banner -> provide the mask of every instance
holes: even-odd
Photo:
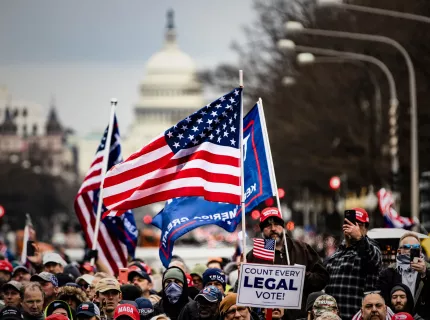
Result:
[[[174,242],[183,235],[192,230],[198,227],[213,224],[217,225],[229,232],[233,232],[241,220],[241,206],[224,203],[207,201],[200,197],[184,197],[182,198],[176,198],[168,201],[164,209],[154,217],[152,224],[162,230],[160,245],[160,258],[164,266],[167,267],[170,261],[172,254]],[[266,148],[266,141],[263,134],[260,112],[258,105],[255,105],[244,119],[244,161],[245,183],[245,202],[246,212],[250,212],[255,206],[274,195],[273,183],[270,178]]]
[[[279,265],[267,265],[248,263],[243,263],[241,266],[238,292],[237,305],[261,308],[301,309],[304,282],[306,267],[302,265],[287,266]]]

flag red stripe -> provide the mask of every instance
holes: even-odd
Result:
[[[145,146],[140,150],[131,155],[130,157],[126,159],[127,162],[138,158],[142,156],[158,149],[161,148],[167,144],[165,140],[164,136],[160,136]]]
[[[119,202],[130,197],[134,192],[148,188],[154,187],[158,185],[179,179],[196,177],[204,179],[208,182],[219,183],[223,183],[230,184],[238,186],[240,185],[240,181],[239,177],[229,175],[219,174],[214,174],[206,171],[202,169],[186,169],[178,172],[162,176],[155,179],[151,179],[144,182],[139,188],[131,189],[125,192],[115,194],[115,195],[104,197],[104,204],[109,205],[114,204]]]
[[[240,203],[240,195],[234,195],[229,193],[215,192],[204,192],[202,187],[185,187],[180,189],[181,193],[181,196],[200,196],[204,193],[204,198],[209,201],[219,202]],[[172,189],[172,190],[155,193],[150,196],[140,198],[136,200],[127,200],[115,209],[121,210],[121,207],[127,207],[125,208],[136,207],[140,207],[148,204],[171,199],[176,197],[178,193],[178,189]],[[125,211],[123,211],[116,215],[120,215]],[[107,216],[109,214],[105,214],[103,217]]]
[[[85,182],[92,178],[99,177],[101,174],[101,168],[96,170],[95,170],[90,173],[90,174],[85,177],[83,185],[84,183],[85,185]]]

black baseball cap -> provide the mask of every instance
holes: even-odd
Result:
[[[98,307],[94,303],[90,302],[84,302],[78,306],[76,312],[76,316],[80,316],[81,315],[89,317],[91,317],[95,316],[100,317],[100,311]]]
[[[4,307],[0,312],[0,319],[5,320],[21,320],[23,319],[23,315],[21,314],[20,310],[14,307]]]
[[[132,281],[135,276],[138,276],[142,278],[147,280],[150,283],[152,283],[152,281],[150,277],[147,273],[142,270],[134,270],[130,272],[129,271],[128,277],[128,281]]]

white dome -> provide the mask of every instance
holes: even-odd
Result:
[[[147,76],[158,74],[168,75],[170,74],[174,75],[179,73],[183,73],[187,74],[196,72],[196,66],[194,62],[190,56],[179,49],[176,45],[171,44],[167,44],[161,51],[154,54],[148,61],[146,67],[146,72]]]

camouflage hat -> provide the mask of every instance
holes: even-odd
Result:
[[[321,315],[325,312],[333,312],[338,310],[337,302],[336,302],[335,298],[329,295],[325,294],[320,296],[315,300],[315,301],[312,309],[315,316],[315,317],[319,317]]]
[[[316,320],[341,320],[341,318],[337,315],[332,312],[325,312],[321,314]]]

